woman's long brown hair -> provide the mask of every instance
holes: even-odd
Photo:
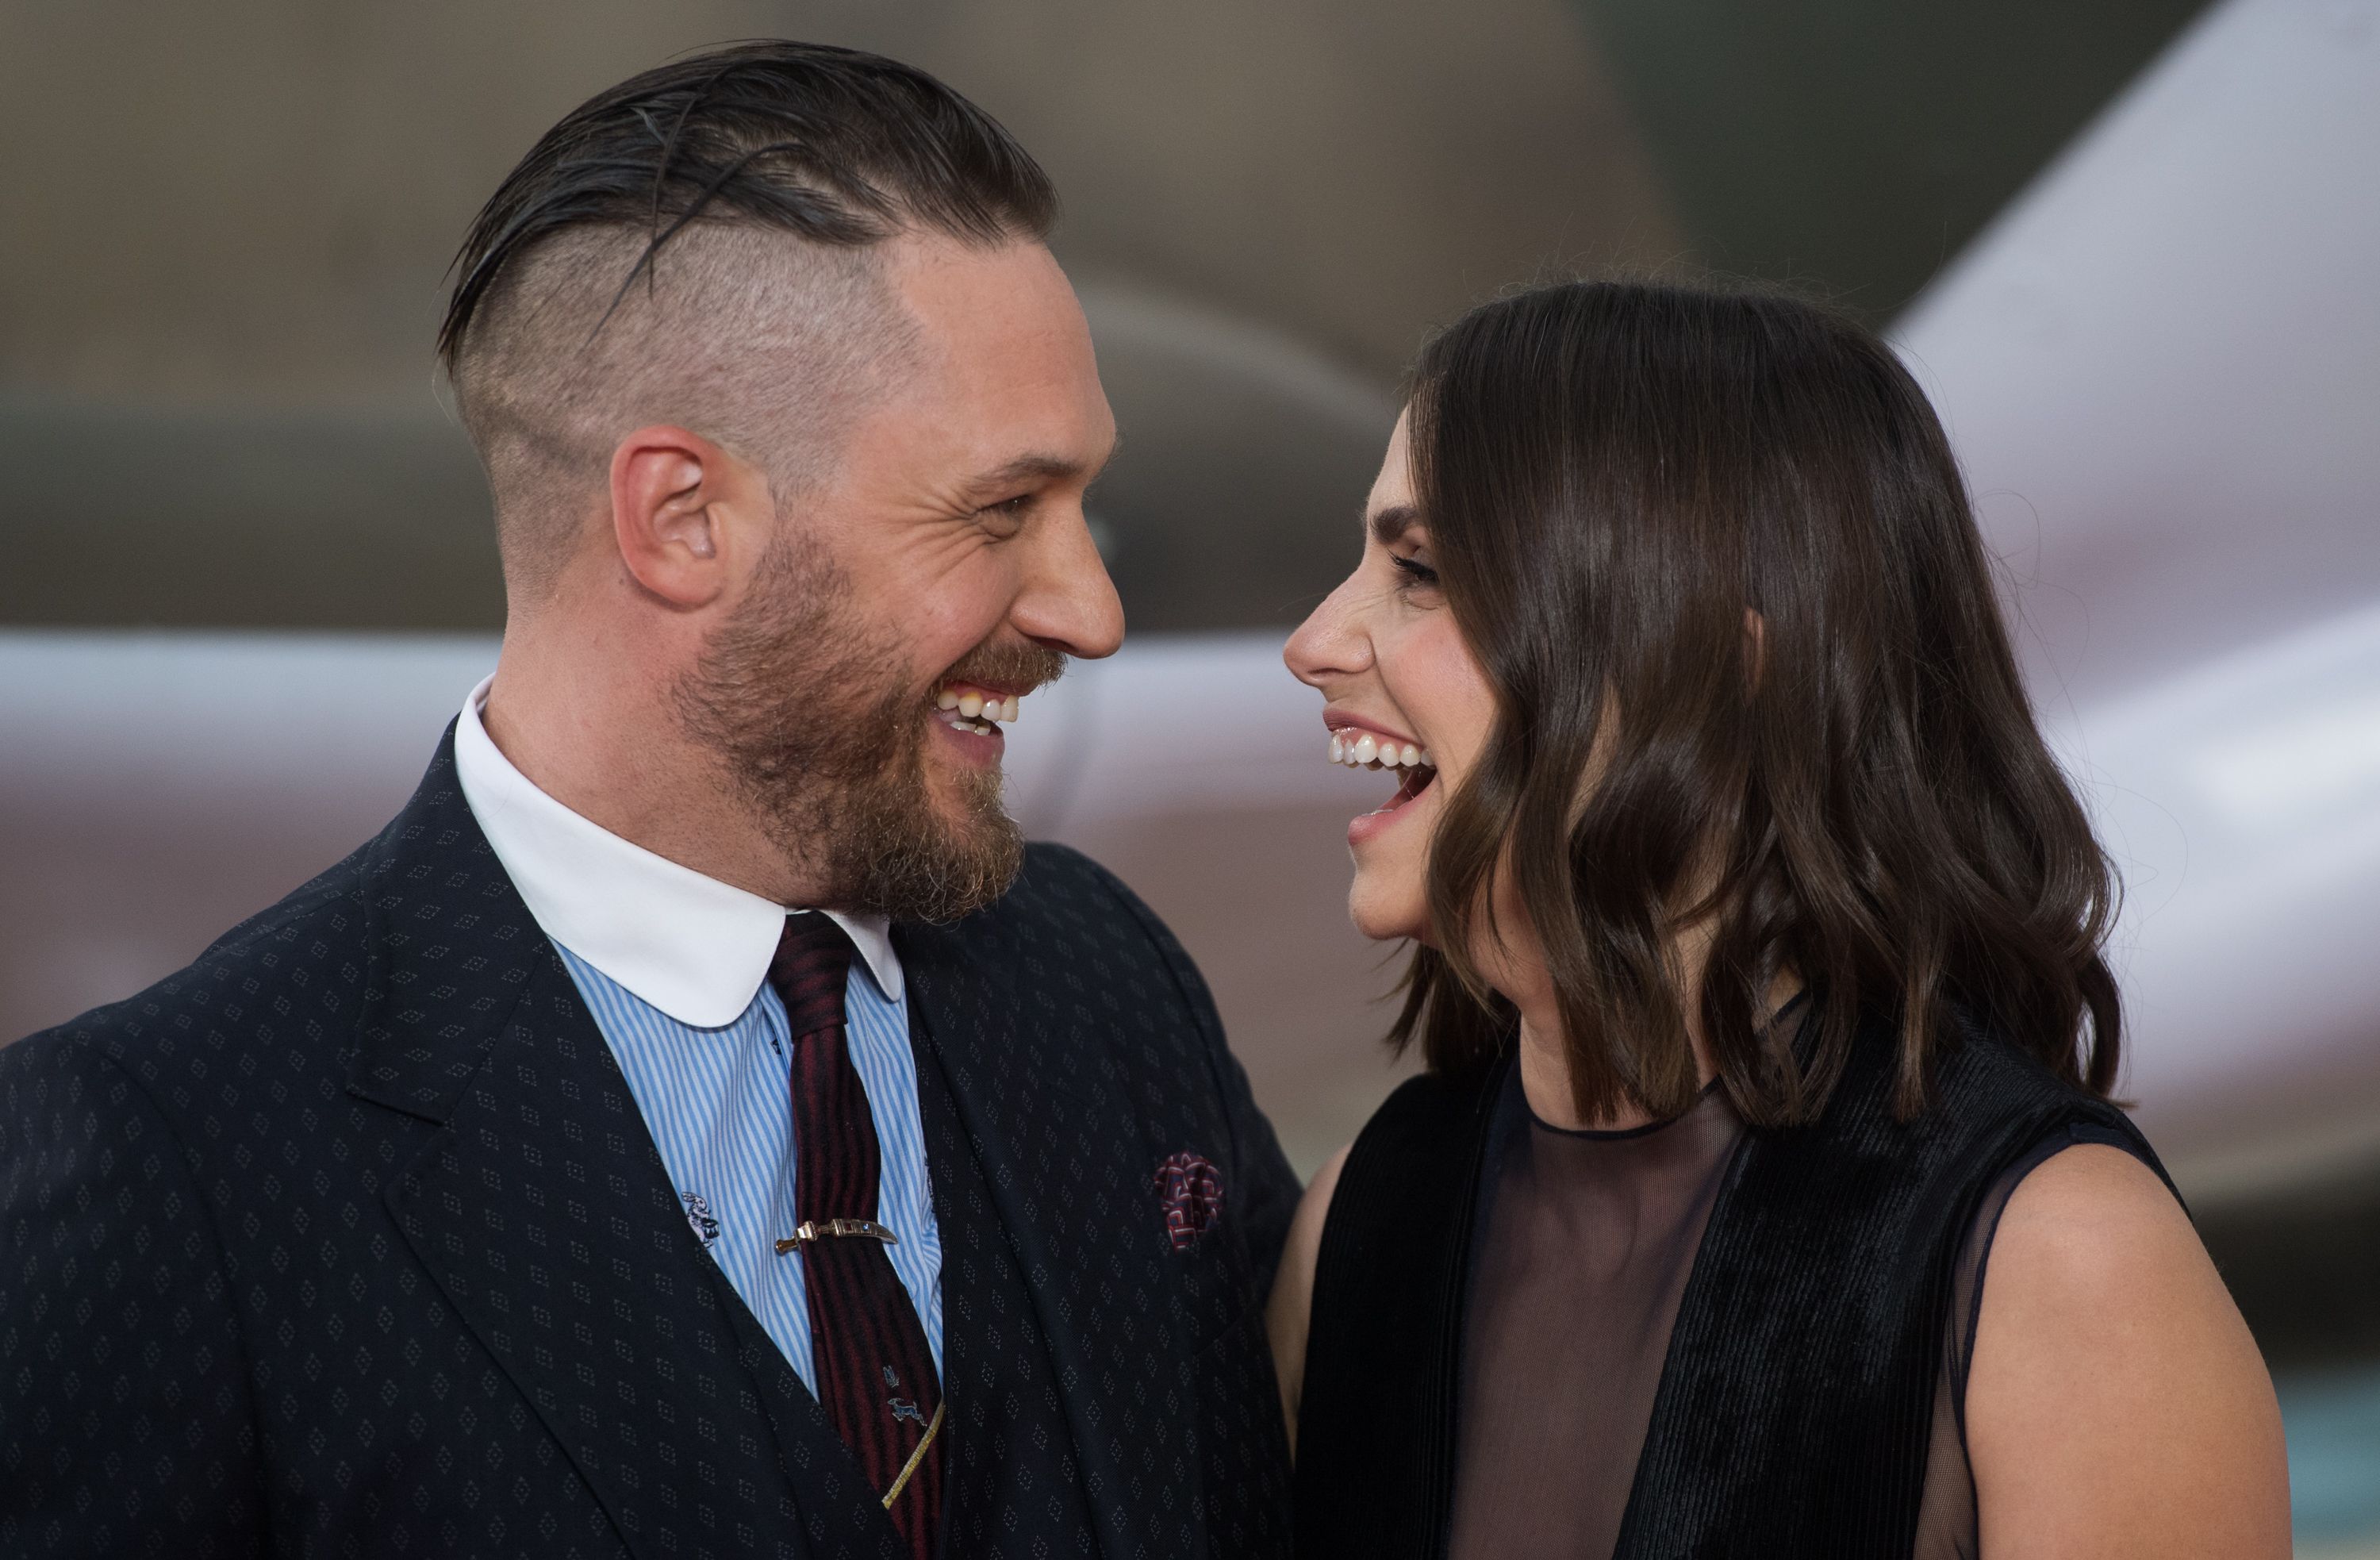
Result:
[[[1536,289],[1477,308],[1425,349],[1410,396],[1412,479],[1446,600],[1498,700],[1494,727],[1475,770],[1448,798],[1433,843],[1427,891],[1437,948],[1415,948],[1393,1043],[1417,1041],[1434,1068],[1469,1071],[1502,1044],[1511,1018],[1466,958],[1500,872],[1543,947],[1560,1008],[1577,1110],[1592,1121],[1631,1105],[1664,1117],[1685,1110],[1699,1088],[1682,1004],[1677,932],[1689,924],[1711,938],[1698,1010],[1721,1086],[1744,1119],[1767,1127],[1808,1120],[1823,1106],[1865,1015],[1898,1028],[1898,1105],[1919,1110],[1955,1004],[2094,1094],[2109,1091],[2119,1058],[2119,999],[2102,953],[2117,887],[2081,805],[2045,745],[2020,679],[1961,475],[1932,408],[1888,347],[1858,325],[1791,296],[1645,283],[1583,282]],[[1762,1024],[1775,978],[1793,971],[1817,993],[1815,1045],[1803,1051]]]

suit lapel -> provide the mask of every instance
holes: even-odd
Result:
[[[526,1397],[630,1549],[640,1556],[745,1554],[769,1549],[829,1556],[880,1553],[831,1461],[851,1459],[790,1369],[767,1371],[736,1318],[742,1304],[695,1240],[625,1080],[569,976],[505,877],[453,782],[451,736],[413,801],[376,843],[370,905],[375,966],[348,1093],[440,1126],[411,1163],[393,1167],[383,1197],[404,1237],[435,1285],[496,1363],[482,1378],[458,1359],[457,1412],[505,1412],[497,1370]],[[798,1510],[787,1464],[805,1471]]]
[[[1160,1487],[1150,1469],[1197,1466],[1196,1447],[1174,1445],[1196,1434],[1197,1393],[1160,1208],[1150,1180],[1159,1158],[1111,1053],[1060,1038],[1081,1035],[1081,1027],[1054,1009],[1059,991],[1078,992],[1083,972],[1002,918],[982,917],[951,929],[904,925],[898,932],[913,1027],[941,1069],[1033,1298],[1062,1395],[1085,1488],[1108,1559],[1207,1553],[1204,1503],[1197,1491]],[[1162,1360],[1164,1380],[1148,1380],[1150,1359]]]

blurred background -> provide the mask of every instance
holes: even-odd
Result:
[[[1348,566],[1404,367],[1430,329],[1506,286],[1602,266],[1696,265],[1795,283],[1885,328],[1942,408],[2000,557],[2035,695],[2128,879],[2119,957],[2137,1034],[2128,1085],[2273,1364],[2289,1419],[2301,1555],[2380,1555],[2380,0],[2010,0],[1985,8],[1857,0],[1211,0],[1192,8],[1086,0],[676,0],[0,4],[0,1039],[137,990],[346,851],[399,805],[463,693],[492,662],[503,610],[484,489],[431,371],[444,266],[476,207],[541,130],[586,95],[682,49],[785,34],[883,50],[929,67],[1001,116],[1051,170],[1067,201],[1056,249],[1081,288],[1126,442],[1094,506],[1135,640],[1035,701],[1013,740],[1014,804],[1030,827],[1099,854],[1166,915],[1209,976],[1241,1055],[1303,1172],[1351,1136],[1399,1074],[1378,1045],[1396,961],[1345,926],[1343,823],[1381,787],[1325,764],[1318,701],[1278,667],[1281,639]]]

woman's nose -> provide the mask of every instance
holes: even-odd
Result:
[[[1307,685],[1325,691],[1328,681],[1358,673],[1370,664],[1369,643],[1352,604],[1353,576],[1314,609],[1289,639],[1282,656],[1289,671]]]

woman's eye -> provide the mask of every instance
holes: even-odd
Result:
[[[1403,578],[1400,583],[1408,587],[1435,587],[1439,578],[1436,570],[1414,558],[1391,554],[1391,561]]]

